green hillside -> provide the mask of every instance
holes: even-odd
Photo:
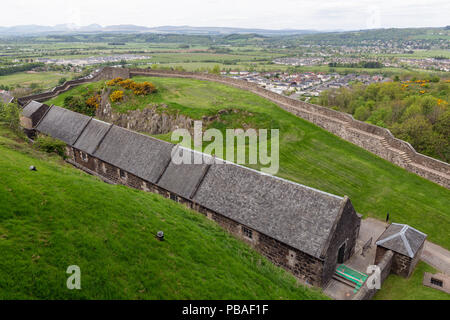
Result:
[[[321,299],[325,297],[318,291],[300,286],[293,277],[283,270],[275,267],[265,258],[221,229],[218,225],[203,216],[161,196],[116,185],[109,185],[66,164],[58,157],[38,152],[0,125],[0,299]],[[66,270],[69,265],[78,265],[81,269],[81,290],[67,290],[66,285],[67,276]],[[157,230],[164,230],[167,240],[162,242],[155,239]],[[29,171],[29,165],[36,165],[37,171]]]
[[[245,127],[280,129],[280,165],[279,176],[338,195],[348,195],[359,213],[384,220],[388,211],[393,222],[406,223],[428,234],[428,239],[450,249],[450,239],[447,235],[450,228],[450,190],[424,179],[374,155],[363,149],[345,141],[326,131],[283,110],[270,101],[249,92],[212,82],[188,79],[135,77],[134,81],[150,81],[156,85],[158,92],[145,97],[131,97],[123,102],[113,104],[114,109],[121,112],[131,109],[142,108],[151,103],[164,103],[168,105],[165,112],[182,113],[194,119],[200,119],[205,115],[216,115],[219,110],[225,109],[234,111],[222,115],[209,126],[221,129]],[[84,94],[88,96],[103,86],[104,82],[97,82],[74,88],[49,102],[64,107],[64,100],[67,96]],[[158,137],[169,141],[170,135],[166,134]]]

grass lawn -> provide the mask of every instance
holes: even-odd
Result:
[[[341,196],[348,195],[357,211],[366,217],[370,216],[384,220],[388,211],[393,222],[406,223],[428,234],[429,240],[450,249],[450,190],[422,178],[399,167],[310,123],[283,110],[270,101],[249,92],[213,82],[188,79],[136,77],[136,81],[148,80],[154,83],[158,89],[158,93],[150,96],[133,98],[129,101],[113,105],[118,112],[130,109],[143,108],[150,103],[166,103],[169,107],[169,111],[182,113],[194,119],[200,119],[204,115],[211,115],[222,109],[238,109],[243,110],[211,125],[223,130],[224,126],[238,128],[244,125],[256,128],[280,128],[280,165],[279,176]],[[51,100],[50,103],[63,106],[64,97],[81,92],[87,88],[101,87],[101,83],[93,83],[78,87]],[[171,135],[161,135],[160,138],[168,140]]]
[[[375,300],[450,300],[450,295],[444,292],[431,288],[422,285],[422,283],[424,272],[436,273],[437,271],[432,267],[428,265],[423,261],[419,261],[414,272],[408,280],[404,278],[393,274],[390,275],[383,284],[381,289],[374,297]]]
[[[216,224],[205,217],[161,196],[117,185],[109,185],[64,163],[60,158],[36,151],[4,128],[0,127],[0,295],[0,299],[321,299],[325,298],[318,290],[304,287],[298,284],[294,277],[271,263],[247,245],[231,236]],[[67,290],[66,285],[67,276],[66,270],[69,265],[78,265],[81,269],[81,290]],[[162,242],[155,240],[157,230],[164,230],[166,241]],[[36,173],[28,169],[30,164],[37,167]]]
[[[48,89],[58,85],[58,81],[62,78],[67,78],[69,81],[72,77],[73,73],[46,72],[30,73],[26,72],[22,72],[4,76],[0,76],[0,85],[5,85],[15,87],[19,85],[23,87],[27,87],[34,83],[39,84],[42,89]]]

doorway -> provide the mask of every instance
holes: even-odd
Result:
[[[345,254],[346,243],[344,242],[340,247],[338,251],[338,255],[337,262],[338,263],[340,264],[344,262]]]

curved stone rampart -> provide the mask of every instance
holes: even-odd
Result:
[[[254,93],[275,103],[284,109],[334,134],[424,178],[450,189],[450,164],[418,153],[408,142],[395,138],[391,132],[387,129],[354,119],[352,115],[344,113],[320,106],[293,99],[270,91],[259,86],[255,83],[207,73],[199,73],[168,70],[140,69],[132,69],[105,67],[91,78],[69,81],[48,92],[17,99],[22,106],[31,100],[44,101],[56,96],[82,83],[118,77],[126,78],[136,76],[191,78],[201,80],[212,81],[228,85]]]

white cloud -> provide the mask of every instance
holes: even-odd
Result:
[[[448,22],[448,12],[450,12],[450,3],[446,0],[380,0],[376,2],[372,0],[344,0],[340,1],[324,0],[320,1],[314,0],[190,0],[127,0],[17,0],[3,7],[6,12],[2,17],[1,25],[5,26],[29,24],[51,25],[69,23],[85,25],[95,23],[103,25],[120,24],[132,24],[148,26],[175,25],[247,27],[281,29],[287,28],[328,30],[333,29],[362,29],[370,27],[398,27],[445,26]]]

